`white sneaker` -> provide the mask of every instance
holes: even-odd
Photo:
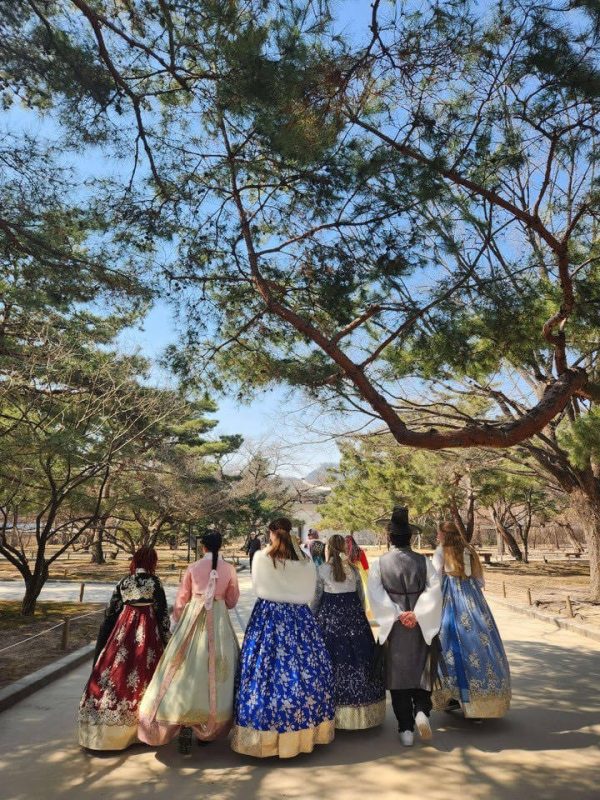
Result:
[[[432,731],[429,719],[425,713],[419,710],[415,717],[415,724],[417,728],[418,732],[420,736],[423,740],[428,740],[432,739]]]
[[[414,742],[414,734],[411,730],[408,730],[400,732],[400,739],[402,744],[406,747],[413,746]]]

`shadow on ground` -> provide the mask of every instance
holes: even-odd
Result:
[[[51,730],[48,723],[57,718],[57,706],[67,707],[71,727],[76,703],[72,684],[64,684],[63,697],[53,698],[54,707],[35,704],[35,695],[19,713],[19,730],[4,728],[0,736],[1,795],[8,800],[77,800],[158,798],[232,800],[308,800],[328,798],[339,800],[364,800],[368,797],[439,800],[458,797],[468,789],[470,800],[554,800],[596,799],[600,772],[598,687],[600,683],[600,655],[594,648],[569,649],[546,641],[535,642],[507,641],[514,678],[515,699],[509,717],[478,726],[456,714],[435,714],[436,735],[432,743],[408,749],[400,747],[390,709],[384,727],[369,732],[340,733],[333,744],[287,762],[275,760],[259,761],[232,754],[226,741],[195,748],[190,758],[179,755],[174,744],[158,750],[137,746],[124,753],[95,755],[81,751],[74,742],[74,729]],[[5,713],[1,722],[9,722],[11,712]]]
[[[596,798],[600,769],[596,761],[595,778],[593,772],[594,759],[600,756],[598,749],[600,724],[597,687],[600,683],[600,656],[593,652],[574,652],[551,644],[511,642],[510,657],[516,678],[516,701],[507,719],[490,720],[478,725],[456,713],[434,715],[435,737],[432,743],[407,750],[399,745],[390,708],[384,727],[365,733],[340,732],[331,746],[317,749],[314,754],[283,763],[272,760],[269,764],[242,757],[239,773],[222,796],[234,800],[245,797],[319,798],[326,797],[410,796],[410,791],[423,798],[449,798],[468,785],[472,797],[505,800],[520,798]],[[213,770],[227,772],[232,757],[220,742],[210,754],[205,747],[191,757],[189,769],[203,782]],[[156,752],[156,759],[170,769],[182,769],[180,755],[171,748]]]

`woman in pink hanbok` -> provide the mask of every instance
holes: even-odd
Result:
[[[232,723],[234,687],[239,654],[239,645],[229,617],[228,609],[234,608],[240,598],[236,569],[218,555],[222,540],[220,532],[210,532],[201,538],[205,553],[203,558],[188,567],[182,579],[173,610],[173,619],[177,625],[158,665],[140,706],[139,739],[151,745],[164,744],[178,735],[183,728],[192,729],[199,741],[209,741],[228,733]]]

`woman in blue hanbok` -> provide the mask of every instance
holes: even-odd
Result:
[[[434,708],[448,710],[460,705],[466,717],[479,719],[503,717],[509,709],[511,697],[510,671],[502,641],[491,612],[482,591],[484,583],[482,566],[477,553],[464,539],[454,523],[442,523],[439,532],[440,545],[433,556],[434,567],[443,575],[443,606],[440,636],[441,652],[438,667],[438,680],[432,696]]]
[[[335,724],[338,729],[357,730],[375,727],[383,723],[386,709],[385,687],[381,679],[372,675],[375,652],[375,640],[365,613],[363,585],[358,570],[351,564],[345,551],[345,541],[341,535],[332,535],[327,542],[326,562],[317,567],[317,589],[312,608],[333,662],[335,691]]]
[[[270,523],[270,546],[254,556],[252,579],[257,599],[247,627],[241,653],[234,710],[234,725],[231,744],[235,752],[258,757],[278,756],[285,759],[313,750],[315,744],[327,744],[333,740],[335,729],[332,664],[321,634],[308,605],[314,597],[316,584],[316,569],[311,559],[306,558],[291,535],[291,522],[284,517]]]

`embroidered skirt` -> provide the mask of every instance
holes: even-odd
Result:
[[[443,709],[451,699],[459,701],[466,717],[481,718],[491,718],[502,717],[509,709],[511,697],[510,670],[501,638],[491,612],[482,591],[474,578],[462,579],[445,575],[443,586],[443,608],[440,635],[441,654],[438,670],[438,679],[433,695],[434,709]]]
[[[338,729],[356,730],[374,727],[383,723],[386,709],[385,688],[383,682],[373,677],[375,642],[358,593],[354,591],[336,594],[324,592],[316,617],[334,668],[335,724]]]
[[[234,685],[239,654],[239,645],[223,600],[215,599],[211,610],[206,611],[202,597],[193,597],[186,606],[160,661],[140,706],[139,739],[151,745],[161,745],[173,739],[183,726],[191,727],[200,740],[209,741],[228,733],[232,723],[233,711]]]
[[[136,607],[125,605],[109,637],[94,666],[79,706],[79,743],[84,747],[96,750],[122,750],[137,741],[139,703],[150,681],[163,650],[153,606]]]
[[[305,752],[311,752],[316,744],[327,744],[333,740],[335,731],[335,711],[333,695],[333,673],[332,664],[319,629],[308,606],[258,599],[251,615],[243,642],[235,704],[235,716],[232,740],[233,751],[257,757],[277,756],[281,758],[289,758]]]

